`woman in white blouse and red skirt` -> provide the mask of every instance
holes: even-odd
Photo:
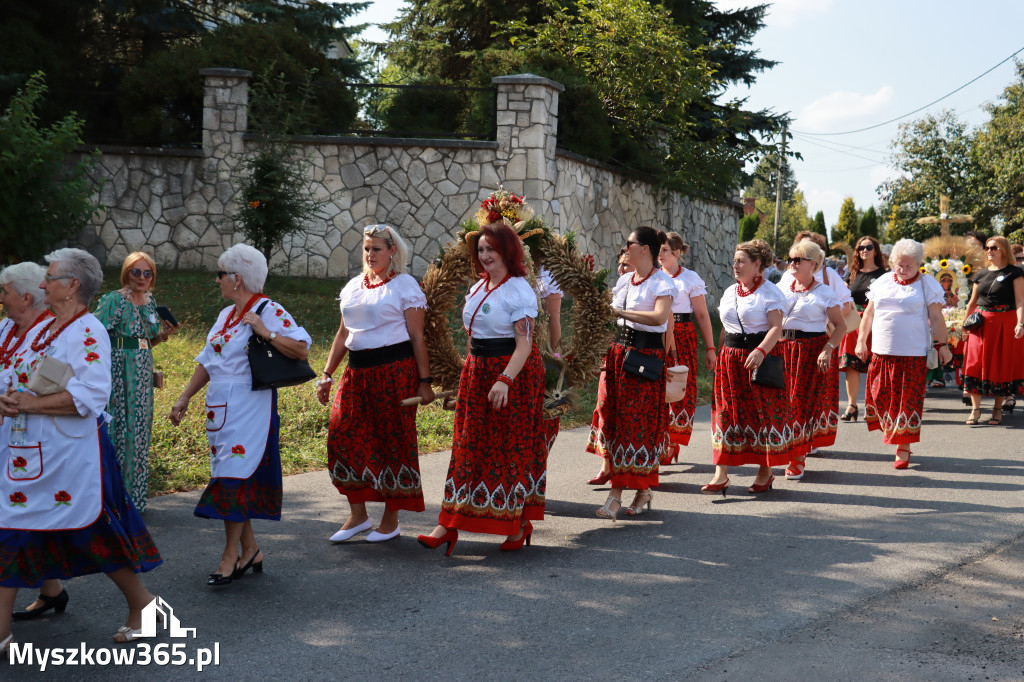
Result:
[[[813,450],[834,445],[838,426],[838,387],[833,370],[833,352],[847,331],[839,299],[833,289],[815,280],[815,273],[824,266],[825,254],[817,244],[809,240],[794,243],[789,252],[788,271],[792,276],[789,287],[781,290],[786,300],[782,337],[777,347],[784,360],[786,380],[790,401],[791,421],[794,431],[790,463],[784,474],[788,480],[798,480],[803,477],[807,455]],[[825,333],[829,321],[835,326],[830,336]]]
[[[682,400],[669,404],[669,433],[670,445],[663,454],[661,464],[665,465],[678,458],[680,446],[687,446],[691,436],[697,396],[697,326],[705,342],[704,366],[709,371],[713,371],[717,359],[711,323],[705,300],[706,288],[705,282],[694,271],[683,266],[682,259],[688,252],[689,247],[677,232],[669,232],[659,254],[662,271],[671,277],[676,290],[672,308],[673,325],[666,337],[668,354],[678,364],[689,368],[686,391]]]
[[[627,515],[638,515],[651,508],[653,495],[650,487],[657,486],[660,462],[668,444],[668,406],[665,402],[664,336],[667,330],[676,289],[671,278],[657,267],[657,255],[666,240],[665,233],[643,225],[632,231],[627,240],[629,262],[635,270],[621,276],[615,285],[612,305],[617,319],[617,334],[605,357],[605,366],[600,378],[596,405],[586,451],[603,457],[603,475],[611,482],[611,490],[603,506],[596,510],[597,516],[614,520],[622,505],[622,493],[626,488],[637,490],[632,503],[626,510]],[[640,376],[626,369],[626,354],[662,363],[661,370],[654,379]]]
[[[737,282],[723,293],[718,308],[723,327],[713,390],[712,419],[713,460],[716,468],[714,478],[700,490],[705,494],[726,494],[730,484],[728,467],[757,464],[758,471],[749,493],[763,493],[772,490],[774,479],[771,467],[789,465],[794,445],[790,417],[790,405],[786,389],[769,387],[753,382],[751,376],[768,354],[782,356],[776,345],[782,333],[782,320],[786,305],[782,291],[763,276],[764,268],[774,257],[768,244],[757,239],[739,244],[734,254],[733,272]]]
[[[532,522],[544,519],[547,453],[543,415],[544,374],[538,350],[531,340],[538,309],[537,295],[526,278],[522,243],[512,228],[502,223],[491,223],[466,236],[473,265],[482,278],[472,286],[466,298],[462,318],[468,337],[467,357],[461,373],[456,408],[452,452],[438,524],[430,535],[420,535],[417,540],[430,550],[445,544],[450,555],[461,531],[507,536],[500,548],[504,551],[518,550],[530,542],[533,530]]]
[[[423,334],[427,299],[417,281],[405,272],[410,249],[394,228],[381,224],[364,227],[363,250],[363,276],[348,281],[339,297],[342,319],[317,388],[318,400],[326,406],[334,373],[347,353],[349,363],[342,376],[331,413],[327,446],[329,475],[337,490],[348,498],[350,515],[330,541],[343,542],[374,527],[365,507],[367,502],[385,502],[385,509],[380,525],[367,536],[367,542],[383,542],[400,536],[399,511],[425,511],[418,460],[416,420],[416,405],[401,406],[402,400],[418,396],[425,405],[433,400],[427,351]]]
[[[924,255],[922,244],[910,239],[900,239],[893,247],[889,260],[893,272],[882,276],[869,286],[867,296],[868,302],[861,319],[856,353],[863,361],[871,358],[865,396],[865,419],[870,431],[882,430],[884,443],[897,445],[894,469],[908,469],[911,454],[910,445],[920,440],[926,377],[926,356],[935,339],[940,364],[951,362],[952,355],[947,346],[947,329],[941,312],[945,299],[941,284],[933,277],[921,275],[920,268]]]

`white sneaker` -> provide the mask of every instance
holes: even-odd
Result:
[[[330,541],[336,543],[346,541],[354,536],[367,531],[373,527],[372,521],[368,518],[363,523],[351,528],[340,530],[330,537]]]
[[[401,530],[400,526],[397,526],[395,530],[389,533],[381,533],[375,530],[367,536],[366,541],[371,543],[388,541],[400,536]]]

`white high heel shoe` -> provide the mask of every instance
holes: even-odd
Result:
[[[371,520],[368,518],[363,523],[351,528],[339,530],[335,534],[331,536],[330,541],[336,543],[343,542],[359,534],[372,529],[373,525]]]
[[[637,516],[644,513],[644,506],[647,505],[647,511],[652,511],[653,491],[648,490],[638,490],[635,497],[632,505],[625,507],[624,514],[632,516]]]

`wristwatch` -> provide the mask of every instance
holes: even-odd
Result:
[[[269,336],[268,337],[268,341],[271,342],[278,336],[276,332],[271,332]]]

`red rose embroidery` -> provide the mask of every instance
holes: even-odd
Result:
[[[89,337],[84,340],[84,345],[89,346],[95,345],[97,342],[95,338]]]
[[[285,319],[282,324],[283,324],[284,327],[287,328],[291,326],[291,321],[287,319]]]
[[[245,448],[240,444],[232,447],[232,457],[244,457],[245,453]]]
[[[85,360],[90,363],[96,362],[100,360],[100,355],[94,352],[90,352],[85,356]]]
[[[27,502],[27,497],[21,492],[16,492],[8,496],[11,502],[11,506],[18,506],[25,507]]]
[[[28,382],[28,377],[26,373],[23,372],[18,374],[18,382],[21,384],[27,384]]]
[[[62,490],[55,494],[54,498],[56,502],[55,506],[63,505],[67,506],[71,506],[71,495],[65,491]]]
[[[211,410],[212,411],[208,411],[207,416],[207,417],[209,421],[213,421],[215,418],[215,412]]]
[[[213,344],[212,347],[215,352],[215,353],[220,354],[221,352],[222,346],[219,344]]]

